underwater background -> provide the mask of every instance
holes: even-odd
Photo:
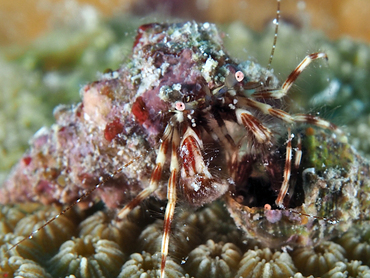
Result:
[[[16,45],[10,39],[1,45],[0,56],[0,181],[4,180],[12,167],[28,147],[28,141],[39,128],[53,124],[52,110],[59,104],[71,104],[80,101],[79,88],[99,78],[105,70],[118,68],[130,53],[137,28],[144,23],[155,21],[179,21],[179,17],[188,19],[193,10],[195,18],[215,21],[224,33],[225,49],[240,60],[253,60],[266,67],[268,61],[275,29],[261,20],[275,18],[276,1],[267,2],[269,16],[259,16],[261,22],[250,23],[254,31],[240,21],[244,16],[240,10],[244,2],[238,1],[239,15],[229,14],[221,4],[210,1],[196,1],[185,8],[177,1],[163,4],[163,9],[151,16],[136,3],[117,3],[118,10],[128,13],[105,17],[110,12],[92,5],[69,1],[69,6],[61,2],[59,7],[71,12],[64,18],[54,17],[54,25],[62,25],[47,33],[28,31],[40,37],[30,42],[29,38]],[[76,207],[9,252],[9,248],[59,212],[61,208],[36,204],[20,204],[0,205],[0,277],[85,277],[141,277],[142,273],[147,273],[148,277],[157,277],[163,226],[163,210],[165,203],[150,198],[126,220],[119,224],[113,221],[113,213],[105,209],[103,204],[98,203],[88,210],[82,210]],[[294,250],[275,250],[264,247],[237,228],[222,202],[218,201],[197,211],[187,211],[178,206],[170,242],[170,257],[167,263],[168,277],[253,277],[370,277],[370,228],[366,220],[357,223],[345,234],[330,241],[325,241],[314,248],[302,248]],[[315,23],[297,15],[308,15],[312,3],[307,3],[307,10],[300,13],[290,7],[286,10],[282,1],[282,14],[288,13],[280,26],[277,47],[272,66],[281,82],[305,55],[320,50],[328,54],[330,63],[315,63],[303,72],[289,94],[287,105],[290,111],[316,113],[336,124],[349,134],[349,141],[365,159],[370,155],[370,130],[369,95],[370,49],[365,37],[359,35],[355,38],[338,34],[329,30],[341,29],[338,17],[332,11],[324,18],[332,18],[337,27],[326,27],[331,35],[314,29]],[[250,3],[245,9],[265,10]],[[3,33],[10,33],[9,28],[2,24]],[[43,9],[50,13],[51,6]],[[215,11],[208,7],[219,7]],[[339,1],[345,8],[345,1]],[[183,10],[184,16],[176,10]]]

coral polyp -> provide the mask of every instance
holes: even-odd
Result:
[[[48,262],[48,267],[55,278],[72,274],[79,278],[98,277],[114,277],[118,275],[120,266],[122,265],[125,260],[125,254],[122,252],[117,244],[111,241],[92,237],[93,236],[82,236],[81,238],[77,238],[67,241],[61,246],[59,252]]]
[[[14,207],[1,207],[0,214],[0,232],[1,234],[5,234],[9,233],[13,231],[16,225],[25,215],[26,214],[19,209],[20,208]]]
[[[120,246],[121,250],[125,252],[129,252],[133,250],[137,244],[137,239],[140,232],[140,227],[133,222],[129,221],[122,221],[121,223],[114,221],[111,216],[101,211],[98,211],[93,215],[89,217],[80,223],[79,228],[79,236],[81,237],[90,235],[91,236],[112,241],[116,243]]]
[[[341,262],[345,260],[346,254],[345,249],[341,246],[332,242],[324,242],[319,245],[313,248],[309,248],[305,247],[297,249],[292,252],[292,256],[294,263],[297,267],[299,271],[306,275],[312,274],[317,277],[317,276],[321,276],[326,273],[333,268],[337,262]]]
[[[45,269],[33,261],[31,260],[27,260],[21,257],[13,256],[9,260],[5,261],[1,264],[0,274],[3,277],[13,277],[36,278],[52,278],[53,276],[48,273]]]
[[[61,216],[59,221],[51,223],[39,231],[33,238],[34,241],[38,242],[38,245],[42,247],[43,252],[53,254],[57,252],[61,244],[65,241],[69,239],[76,234],[76,230],[77,226],[72,219],[71,214],[69,214],[70,218],[65,215]],[[48,207],[41,207],[41,209],[36,211],[20,220],[14,229],[14,233],[20,236],[27,236],[34,231],[38,229],[48,220],[61,211],[57,209],[51,209]]]
[[[347,253],[348,257],[352,260],[357,260],[361,261],[365,264],[370,266],[370,227],[367,222],[361,227],[354,227],[341,236],[336,242],[343,246]]]
[[[122,266],[122,270],[118,277],[119,278],[124,278],[128,277],[137,278],[144,277],[153,278],[157,278],[160,274],[161,253],[150,254],[144,251],[141,254],[137,253],[133,253],[128,261]],[[168,260],[168,265],[166,269],[166,277],[171,278],[183,277],[184,272],[180,265],[177,264],[171,260]]]
[[[238,272],[235,277],[241,277],[245,278],[250,277],[289,277],[293,275],[297,272],[297,270],[289,254],[282,252],[276,251],[278,252],[273,253],[270,249],[266,248],[264,249],[250,250],[245,253],[242,258],[239,264],[239,268]]]
[[[223,277],[228,278],[234,277],[236,271],[240,260],[242,255],[240,249],[232,243],[226,243],[220,242],[216,243],[212,240],[208,240],[205,244],[199,246],[190,252],[184,265],[184,267],[191,276],[196,277],[202,277],[219,278]]]

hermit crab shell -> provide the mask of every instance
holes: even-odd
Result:
[[[266,246],[276,248],[287,246],[300,246],[315,245],[323,240],[332,238],[347,230],[354,222],[368,220],[370,211],[369,163],[365,160],[347,143],[339,142],[334,136],[321,132],[314,134],[313,129],[309,127],[304,134],[297,132],[302,138],[302,162],[292,179],[296,183],[291,185],[291,190],[285,199],[285,209],[272,208],[271,204],[251,206],[242,201],[246,199],[239,193],[244,191],[239,186],[234,193],[230,193],[227,199],[228,208],[237,225],[243,229],[252,237],[256,238]],[[262,177],[251,179],[246,184],[252,186],[259,178],[260,186],[271,186],[272,181],[263,181],[267,184],[260,183],[267,178]],[[284,161],[278,154],[280,150],[275,150],[271,155],[271,159],[278,164],[284,165]],[[293,148],[297,141],[293,140]]]
[[[221,35],[214,24],[207,23],[185,22],[186,23],[166,24],[153,23],[140,26],[133,48],[132,54],[118,70],[103,74],[99,80],[83,87],[80,92],[83,101],[70,107],[63,105],[56,107],[54,113],[57,122],[50,128],[42,128],[31,140],[30,148],[15,167],[0,189],[0,204],[30,201],[46,203],[70,204],[94,187],[103,179],[107,180],[104,185],[79,203],[82,206],[90,206],[95,202],[102,200],[108,208],[121,207],[135,196],[148,185],[155,165],[156,153],[168,119],[164,116],[178,97],[180,88],[194,90],[197,94],[206,85],[210,90],[225,83],[225,72],[220,69],[229,64],[238,66],[228,55],[224,49]],[[264,69],[255,63],[248,61],[239,66],[248,74],[245,79],[252,81],[268,83],[272,87],[277,87],[277,80],[269,70]],[[168,174],[165,170],[161,184],[162,190],[158,190],[153,194],[160,199],[165,199]],[[203,85],[199,88],[188,88],[190,84]]]

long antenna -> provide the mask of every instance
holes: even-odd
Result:
[[[275,31],[273,45],[272,47],[270,56],[269,61],[267,68],[269,70],[271,67],[271,65],[275,50],[277,41],[278,34],[278,30],[280,17],[280,4],[281,0],[277,0],[277,8],[276,17],[273,22],[274,22],[275,26]]]
[[[136,157],[132,160],[116,170],[105,178],[101,177],[99,183],[82,195],[80,198],[75,201],[70,205],[64,209],[58,214],[50,219],[44,224],[40,227],[33,231],[15,244],[10,247],[6,252],[9,252],[28,239],[30,239],[38,232],[64,214],[77,204],[79,203],[86,198],[110,179],[115,176],[125,168],[132,164],[134,162],[142,156],[137,156],[139,157]]]

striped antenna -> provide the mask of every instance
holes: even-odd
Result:
[[[273,22],[275,25],[275,31],[273,45],[272,47],[270,56],[269,61],[267,68],[268,69],[270,69],[276,46],[278,34],[279,23],[280,19],[280,4],[281,0],[277,0],[277,6],[276,17]]]
[[[70,205],[64,209],[58,214],[47,221],[47,222],[37,229],[33,231],[28,235],[26,236],[21,240],[9,248],[6,252],[9,252],[28,239],[32,239],[34,235],[52,222],[56,220],[58,218],[63,215],[73,207],[80,202],[85,199],[97,189],[110,179],[112,178],[124,169],[140,158],[140,156],[138,156],[131,161],[120,167],[112,173],[106,177],[105,178],[101,177],[99,183],[94,187],[90,189],[79,198]]]

